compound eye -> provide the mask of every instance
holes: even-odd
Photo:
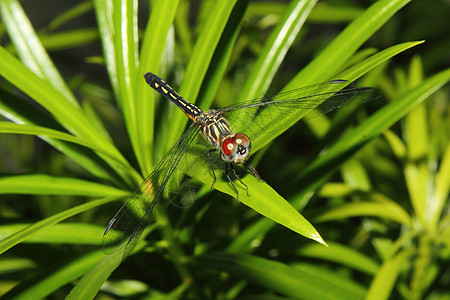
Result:
[[[236,149],[236,145],[237,147],[235,139],[232,137],[233,138],[228,138],[223,141],[221,147],[222,153],[228,156],[234,156],[235,153],[237,148]]]
[[[237,144],[249,149],[248,150],[252,149],[251,148],[251,143],[249,138],[246,134],[242,133],[239,133],[235,134],[234,138]]]
[[[249,154],[251,149],[251,143],[249,138],[246,134],[242,133],[237,133],[234,137],[234,138],[236,142],[237,146],[236,154],[235,154],[233,162],[238,164],[244,161],[245,161]]]

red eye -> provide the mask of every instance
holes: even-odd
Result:
[[[235,146],[236,142],[234,138],[227,138],[229,139],[225,139],[222,143],[222,152],[226,155],[232,155],[235,151]]]

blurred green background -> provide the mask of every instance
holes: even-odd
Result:
[[[53,1],[0,0],[0,115],[0,295],[7,299],[118,299],[292,299],[450,299],[450,232],[449,201],[450,175],[449,111],[450,47],[450,2],[442,0],[394,1],[174,1]],[[171,204],[145,232],[133,255],[121,265],[121,252],[106,256],[101,250],[101,237],[108,221],[191,123],[175,106],[157,95],[145,83],[141,75],[148,71],[158,74],[182,95],[205,110],[337,78],[380,89],[385,97],[358,106],[353,105],[301,122],[279,121],[280,132],[256,132],[251,161],[266,183],[258,181],[250,175],[242,176],[250,195],[242,187],[239,200],[223,176],[223,170],[216,170],[218,181],[211,192],[212,177],[205,159],[186,171],[196,189],[196,204],[186,210]],[[302,118],[294,112],[289,120]]]

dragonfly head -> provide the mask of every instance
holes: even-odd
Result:
[[[249,138],[246,134],[242,133],[237,133],[233,136],[229,136],[224,139],[221,144],[220,153],[222,159],[226,162],[232,162],[238,164],[246,160],[250,152],[251,148],[251,142]]]

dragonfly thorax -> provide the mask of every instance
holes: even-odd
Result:
[[[195,122],[200,125],[200,129],[202,134],[205,138],[214,148],[219,149],[222,142],[225,138],[234,135],[226,119],[222,117],[222,115],[214,110],[210,110],[207,112],[202,114],[196,118]]]

